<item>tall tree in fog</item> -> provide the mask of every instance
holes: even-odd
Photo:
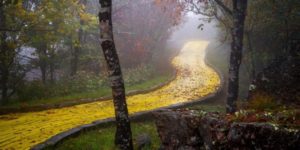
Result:
[[[76,74],[78,69],[79,57],[81,49],[82,49],[83,37],[84,32],[83,29],[84,22],[85,22],[83,18],[83,14],[84,14],[86,10],[85,9],[86,3],[87,5],[87,0],[79,0],[79,3],[82,4],[83,9],[79,12],[79,18],[80,26],[77,32],[78,32],[78,38],[75,43],[73,52],[70,54],[72,54],[71,63],[71,68],[70,73],[71,71],[71,76],[77,75]],[[73,43],[72,40],[71,43]]]
[[[108,68],[111,85],[112,90],[113,100],[115,111],[116,122],[117,128],[115,138],[115,143],[120,149],[125,150],[129,150],[133,149],[132,139],[132,135],[130,125],[130,121],[128,115],[128,111],[126,102],[124,82],[123,79],[120,65],[119,60],[115,46],[113,35],[112,20],[111,14],[112,8],[112,0],[98,0],[101,6],[99,14],[100,33],[101,45],[104,55]]]
[[[246,13],[247,4],[247,0],[233,0],[232,3],[232,7],[233,27],[231,33],[232,38],[231,51],[230,57],[229,72],[228,88],[227,97],[227,103],[226,110],[228,113],[232,113],[236,111],[237,106],[236,102],[238,98],[239,86],[239,70],[242,58],[243,43],[244,31],[244,25]]]
[[[7,97],[7,93],[8,89],[7,85],[9,73],[8,66],[6,59],[10,59],[5,56],[9,53],[9,49],[7,48],[8,46],[6,42],[7,36],[7,35],[6,31],[2,31],[1,29],[0,38],[0,56],[1,60],[0,61],[1,85],[1,91],[2,95],[1,96],[1,100],[4,101]],[[0,27],[2,28],[6,28],[6,16],[4,12],[4,9],[5,5],[9,5],[2,2],[0,4]],[[10,61],[12,60],[8,60]]]
[[[244,24],[246,15],[247,5],[247,0],[234,0],[230,1],[216,0],[212,1],[206,0],[198,1],[200,0],[185,0],[188,4],[188,10],[196,12],[198,14],[209,16],[214,16],[218,20],[222,22],[218,15],[219,10],[212,8],[206,6],[212,6],[212,7],[216,4],[221,10],[225,15],[229,17],[231,22],[230,26],[232,43],[231,44],[231,50],[229,66],[229,77],[228,82],[227,101],[226,110],[228,113],[232,113],[236,111],[237,107],[236,102],[238,98],[239,88],[239,72],[240,66],[242,59],[243,41],[244,33]],[[227,7],[228,2],[232,4],[232,7]],[[205,4],[201,6],[205,9],[203,10],[200,9],[201,5],[200,3]]]
[[[242,59],[243,44],[244,34],[244,27],[248,0],[233,0],[231,1],[232,5],[232,10],[228,7],[220,0],[214,0],[217,5],[230,17],[232,21],[231,34],[231,40],[232,38],[230,57],[229,68],[228,87],[227,91],[226,112],[229,113],[233,113],[235,112],[237,108],[237,104],[236,103],[238,98],[239,88],[239,72],[240,66]]]
[[[24,9],[20,9],[21,2],[16,0],[1,0],[0,3],[0,84],[1,98],[0,104],[6,103],[8,98],[14,94],[16,88],[21,81],[24,76],[24,67],[20,64],[19,60],[18,55],[20,51],[20,48],[23,44],[24,40],[23,31],[22,33],[23,26],[22,26],[26,19],[21,18],[22,14],[26,11]]]

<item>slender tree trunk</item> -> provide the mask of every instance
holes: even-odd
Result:
[[[233,0],[233,21],[232,38],[231,51],[229,69],[228,91],[227,96],[227,102],[226,109],[227,113],[234,113],[236,110],[237,106],[236,102],[238,98],[239,86],[239,70],[241,62],[243,46],[244,25],[245,18],[247,5],[247,0]]]
[[[73,76],[77,74],[78,67],[79,55],[79,51],[81,50],[80,43],[81,42],[75,43],[80,45],[76,45],[74,48],[73,56],[71,62],[71,76]]]
[[[1,104],[5,104],[7,100],[8,96],[8,85],[7,87],[8,81],[8,75],[9,75],[7,70],[0,70],[4,72],[2,72],[1,83],[1,88],[2,86],[1,92],[2,90],[1,99]]]
[[[105,59],[107,63],[112,90],[113,100],[115,111],[116,123],[117,127],[115,139],[115,143],[120,149],[125,150],[131,150],[133,149],[131,129],[130,126],[130,121],[128,115],[128,111],[126,102],[125,93],[124,83],[118,57],[115,46],[113,37],[112,18],[111,19],[112,1],[110,0],[98,0],[101,6],[99,14],[100,31],[101,45],[104,55]]]
[[[70,67],[70,76],[74,76],[76,74],[77,70],[77,63],[76,61],[77,59],[75,55],[76,55],[75,52],[76,54],[73,42],[73,37],[71,36],[69,37],[70,41],[70,50],[71,54]]]
[[[42,76],[42,80],[43,84],[46,84],[47,77],[46,76],[46,68],[44,64],[40,66],[40,68]]]
[[[48,64],[47,66],[48,62],[47,64],[48,59],[47,52],[47,47],[45,43],[42,43],[40,47],[39,56],[39,65],[42,76],[42,80],[43,84],[46,84],[47,78],[47,70]]]
[[[255,77],[256,73],[255,58],[255,52],[253,50],[252,42],[251,38],[251,34],[250,32],[252,31],[248,31],[246,34],[247,39],[248,43],[248,47],[250,52],[251,61],[250,59],[251,63],[251,75],[250,80],[252,81]]]
[[[83,34],[84,34],[83,28],[84,22],[81,17],[82,16],[78,16],[80,17],[80,27],[78,31],[78,39],[76,45],[74,47],[73,57],[71,61],[71,76],[73,76],[77,74],[79,61],[79,56],[82,49]],[[87,1],[88,0],[80,0],[80,4],[85,5],[86,5]]]
[[[52,55],[51,57],[51,61],[49,65],[50,79],[51,83],[54,83],[55,81],[55,71],[54,60],[52,59],[54,59]]]
[[[73,44],[72,39],[71,37],[71,48],[73,52],[73,54],[71,62],[71,76],[73,76],[77,74],[79,61],[79,54],[81,50],[82,39],[83,33],[82,27],[81,26],[78,32],[78,39],[75,44],[75,45]],[[80,24],[82,25],[81,22]]]
[[[1,104],[4,104],[7,99],[8,91],[8,86],[7,88],[9,72],[7,66],[8,65],[7,60],[7,51],[8,49],[6,41],[7,37],[7,35],[5,31],[1,31],[0,34],[0,39],[1,43],[0,48],[0,53],[1,57],[0,64],[1,84]],[[0,7],[0,27],[6,28],[6,17],[4,11],[4,7],[1,2]]]
[[[285,34],[284,49],[286,53],[290,56],[291,56],[290,53],[289,48],[290,40],[289,25],[288,18],[285,18],[284,21]]]

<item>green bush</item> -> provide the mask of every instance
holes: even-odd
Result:
[[[44,84],[40,81],[30,81],[26,82],[21,86],[20,86],[16,92],[17,97],[17,101],[25,102],[28,101],[40,99],[47,99],[55,97],[67,96],[72,94],[85,93],[97,91],[109,87],[109,81],[107,75],[103,74],[99,75],[96,75],[92,73],[86,72],[78,72],[76,76],[70,77],[69,76],[63,77],[53,83]],[[149,65],[140,65],[139,67],[124,70],[124,81],[126,86],[130,86],[138,84],[146,81],[151,79],[155,74],[155,70],[153,66]]]
[[[22,101],[40,99],[54,97],[61,96],[65,96],[74,93],[81,93],[90,91],[94,91],[103,87],[103,86],[108,84],[107,80],[108,79],[103,76],[98,76],[86,73],[87,72],[80,72],[76,76],[69,78],[71,77],[64,77],[54,83],[43,84],[41,81],[33,81],[27,82],[20,86],[16,92],[17,95],[19,100]]]
[[[127,69],[124,70],[124,81],[126,85],[131,85],[143,82],[148,80],[155,74],[155,70],[153,66],[149,65],[142,64],[135,68]]]
[[[278,107],[278,106],[275,101],[273,97],[265,93],[261,92],[258,92],[254,94],[251,99],[248,105],[249,108],[251,109],[260,110],[273,109]]]
[[[46,86],[40,81],[33,81],[31,82],[27,82],[22,85],[18,88],[16,92],[20,100],[21,101],[25,101],[29,99],[39,99],[45,96],[48,92],[48,90]]]

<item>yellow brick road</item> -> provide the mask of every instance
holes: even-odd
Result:
[[[109,101],[96,102],[68,107],[37,112],[10,114],[0,116],[0,149],[14,149],[18,150],[27,149],[63,131],[68,130],[77,126],[90,123],[96,120],[109,118],[114,116],[112,100],[107,100]],[[127,97],[127,101],[130,113],[148,110],[188,101],[194,100],[214,92],[220,84],[220,79],[216,72],[207,66],[206,66],[204,61],[205,53],[205,49],[209,43],[205,41],[195,41],[186,43],[178,56],[173,59],[172,63],[177,70],[177,75],[175,79],[167,85],[154,91],[144,94],[139,94]]]

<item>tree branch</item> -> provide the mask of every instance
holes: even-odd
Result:
[[[213,15],[211,14],[200,11],[202,10],[193,2],[195,1],[189,1],[190,5],[191,3],[194,9],[195,7],[196,11],[195,11],[192,9],[187,9],[185,10],[191,11],[197,14],[201,14],[202,15],[211,17]]]
[[[223,9],[228,15],[232,16],[234,14],[232,12],[222,1],[218,0],[214,0],[218,5],[219,7],[220,5],[221,9]]]

